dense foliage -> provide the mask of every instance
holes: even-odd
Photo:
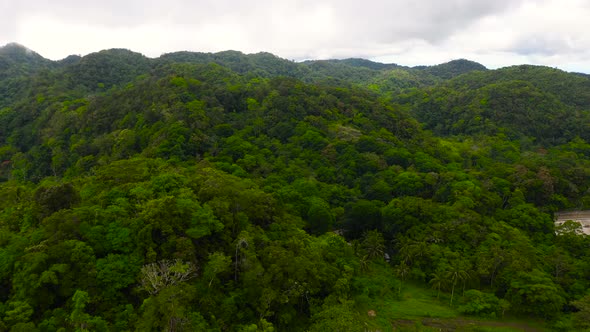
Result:
[[[490,71],[465,59],[434,67],[408,68],[356,59],[295,63],[264,53],[247,56],[235,51],[210,54],[179,52],[152,59],[124,50],[110,50],[52,63],[19,46],[11,44],[0,50],[0,331],[364,331],[360,309],[378,297],[398,295],[408,279],[449,295],[450,305],[469,315],[501,316],[506,313],[545,319],[567,330],[589,327],[590,241],[571,222],[555,230],[553,211],[590,208],[590,147],[588,134],[590,78],[541,67],[519,67]]]

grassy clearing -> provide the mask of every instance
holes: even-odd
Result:
[[[357,299],[357,303],[360,303],[358,309],[364,321],[367,331],[423,331],[427,332],[432,331],[498,332],[531,332],[544,331],[542,322],[511,318],[491,319],[463,316],[454,308],[449,305],[450,299],[447,294],[440,294],[440,299],[436,298],[436,291],[414,283],[405,282],[399,295],[397,282],[377,282],[374,286],[382,296],[375,296],[374,289],[371,297],[365,296]],[[374,311],[375,316],[371,318],[368,311]],[[455,294],[456,301],[460,300],[460,294]]]
[[[386,316],[391,319],[404,319],[425,317],[436,318],[453,318],[459,316],[458,312],[452,308],[445,305],[436,300],[435,295],[432,291],[415,286],[411,284],[405,284],[400,299],[383,299],[376,302],[377,310],[381,311]]]
[[[436,294],[429,289],[425,289],[413,284],[403,283],[401,296],[397,297],[397,284],[385,297],[376,297],[370,301],[366,298],[359,301],[362,305],[358,308],[366,318],[365,322],[368,331],[440,331],[439,328],[426,326],[421,323],[422,318],[452,319],[460,315],[455,309],[451,308],[436,300]],[[371,310],[377,315],[374,317],[370,317],[366,314]]]

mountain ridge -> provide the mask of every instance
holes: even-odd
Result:
[[[406,68],[421,70],[439,66],[453,64],[459,62],[466,61],[479,66],[479,70],[489,69],[482,64],[475,61],[463,58],[459,58],[443,62],[426,65],[421,65],[409,66],[396,63],[385,63],[358,57],[319,59],[311,59],[296,61],[287,59],[266,51],[261,51],[253,53],[245,53],[241,51],[233,50],[228,50],[216,52],[211,52],[180,50],[178,51],[167,52],[155,57],[150,57],[144,56],[149,59],[155,60],[178,53],[191,53],[205,55],[217,55],[229,52],[233,52],[245,56],[254,56],[264,54],[273,56],[282,60],[300,64],[308,62],[325,61],[342,63],[354,67],[362,67],[379,70],[383,69]],[[71,57],[84,57],[91,54],[120,48],[109,48],[89,53],[85,55],[70,54],[62,59],[52,60],[44,57],[35,51],[22,44],[15,42],[10,42],[0,47],[0,55],[3,49],[19,49],[26,50],[35,54],[50,62],[59,63]],[[586,76],[590,76],[590,73],[588,73],[558,69],[564,72]],[[513,66],[526,65],[531,65],[533,64],[515,64],[496,68],[493,69],[500,69]],[[128,49],[123,49],[131,52],[138,53]],[[534,65],[535,66],[550,67],[542,65]]]
[[[215,52],[183,51],[168,52],[156,57],[149,57],[143,56],[151,60],[157,60],[181,54],[187,54],[196,55],[204,57],[212,57],[221,56],[225,54],[232,54],[240,56],[250,56],[254,57],[261,56],[272,56],[278,59],[298,64],[302,64],[308,62],[316,62],[325,61],[337,63],[342,63],[354,67],[362,67],[376,70],[400,68],[419,69],[449,64],[454,62],[463,60],[475,63],[474,61],[463,59],[457,59],[446,62],[424,66],[415,66],[413,67],[401,65],[394,63],[383,63],[367,59],[353,57],[349,58],[306,60],[297,62],[283,58],[268,52],[244,53],[240,51],[230,50]],[[141,54],[128,49],[116,48],[111,48],[89,53],[83,56],[72,54],[60,60],[54,60],[48,59],[31,49],[21,44],[12,42],[0,47],[0,55],[9,51],[17,50],[36,55],[47,61],[54,63],[59,63],[71,57],[79,57],[83,58],[94,54],[106,51],[118,50]]]

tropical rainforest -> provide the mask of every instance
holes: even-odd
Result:
[[[151,58],[121,48],[52,61],[16,43],[0,47],[0,331],[391,331],[393,320],[370,321],[384,314],[372,306],[385,298],[402,299],[408,286],[422,288],[436,301],[465,317],[496,319],[507,317],[541,322],[545,328],[564,331],[590,329],[590,240],[577,222],[554,225],[555,211],[590,209],[590,76],[541,66],[522,65],[492,70],[465,59],[434,66],[408,67],[359,59],[294,62],[266,53],[248,55],[233,51],[214,53],[178,52]]]

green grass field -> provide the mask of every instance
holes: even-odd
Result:
[[[381,297],[376,297],[370,300],[366,298],[360,300],[361,305],[357,308],[364,318],[367,331],[452,331],[479,332],[514,332],[521,331],[530,332],[545,331],[541,322],[512,318],[494,319],[488,319],[476,317],[462,316],[455,308],[450,306],[450,298],[448,294],[441,293],[439,299],[436,298],[436,291],[417,284],[405,282],[402,286],[401,293],[398,297],[397,288],[391,290]],[[371,309],[376,315],[372,318],[367,314]],[[460,299],[461,294],[455,294],[455,301]]]
[[[436,294],[428,289],[423,289],[411,284],[403,284],[402,289],[401,300],[391,299],[383,299],[377,303],[377,309],[390,319],[404,319],[424,317],[437,318],[451,318],[459,316],[459,313],[451,307],[447,306],[436,300]]]

